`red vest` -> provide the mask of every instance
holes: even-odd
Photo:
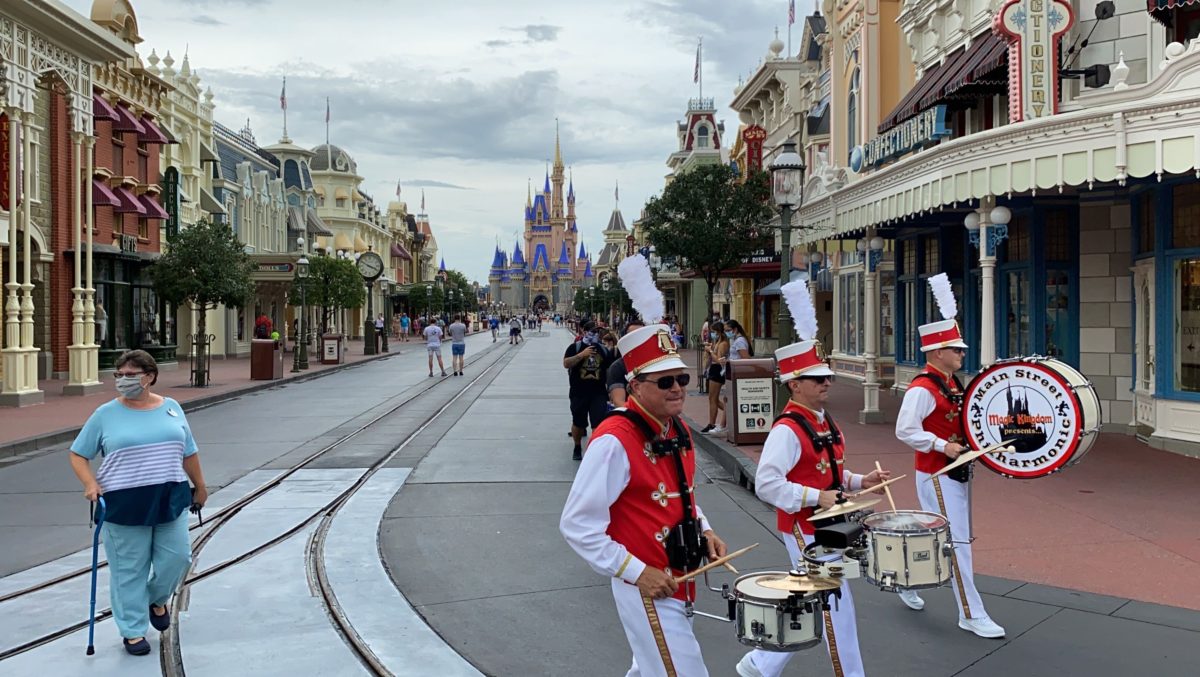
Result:
[[[636,424],[620,416],[609,416],[594,430],[592,440],[607,434],[615,435],[626,452],[630,468],[630,482],[610,508],[610,522],[607,534],[649,567],[665,571],[669,566],[665,545],[668,531],[683,519],[683,509],[675,460],[669,456],[657,457],[650,450],[649,441]],[[694,451],[688,451],[682,458],[689,489],[693,489],[692,502],[695,506],[694,482],[695,464]],[[644,412],[634,398],[630,397],[626,405],[629,410],[643,416],[653,430],[661,430],[661,426]],[[694,582],[680,587],[674,597],[680,599],[695,598]],[[685,426],[683,433],[691,440],[690,433]],[[674,571],[674,576],[683,575],[683,571]]]
[[[799,461],[787,472],[786,478],[789,482],[802,485],[816,491],[831,489],[836,477],[840,477],[843,468],[844,442],[837,443],[834,447],[836,468],[830,466],[827,452],[817,452],[809,435],[796,423],[787,419],[780,419],[774,426],[787,426],[799,441],[801,449]],[[777,528],[784,533],[793,533],[793,525],[798,524],[803,534],[815,534],[813,523],[807,520],[814,514],[814,508],[806,507],[795,513],[789,513],[777,508]],[[783,411],[798,413],[806,419],[816,433],[830,432],[830,428],[827,422],[819,422],[814,411],[790,401]]]
[[[922,424],[923,429],[946,441],[965,444],[965,430],[960,408],[944,395],[935,382],[927,378],[917,378],[910,383],[909,388],[920,388],[929,392],[935,400],[935,408],[924,420]],[[915,466],[918,471],[931,474],[948,465],[951,461],[944,453],[932,449],[927,452],[915,452]],[[933,374],[945,381],[948,389],[953,393],[961,395],[961,391],[953,379],[947,380],[944,374],[928,364],[923,372]]]

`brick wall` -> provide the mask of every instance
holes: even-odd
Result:
[[[49,215],[48,224],[54,257],[50,277],[48,307],[51,313],[50,334],[50,349],[53,353],[53,371],[59,373],[69,371],[69,354],[67,348],[71,342],[74,271],[73,257],[63,253],[74,246],[73,223],[74,188],[71,178],[72,147],[65,98],[54,93],[50,100],[45,134],[48,156],[45,166],[50,170],[42,173],[46,183],[43,195],[48,197]]]
[[[1080,371],[1090,379],[1101,402],[1106,430],[1123,432],[1132,418],[1131,380],[1133,343],[1131,287],[1131,273],[1130,208],[1128,204],[1081,204],[1079,241]]]

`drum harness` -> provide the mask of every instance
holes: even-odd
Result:
[[[973,476],[974,460],[945,473],[945,477],[964,484],[967,500],[968,526],[970,537],[966,544],[974,543],[975,538],[973,524],[973,502],[971,480]],[[922,371],[911,380],[915,381],[919,378],[925,378],[936,384],[943,395],[956,407],[962,407],[964,387],[956,375],[952,375],[953,381],[958,388],[958,393],[952,392],[945,381],[940,375],[926,371]]]

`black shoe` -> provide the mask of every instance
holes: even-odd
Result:
[[[582,461],[582,450],[580,446],[575,446],[573,450],[572,460],[577,461]]]
[[[707,433],[713,430],[716,427],[712,424],[709,424],[700,431],[702,433]]]
[[[151,647],[149,643],[145,638],[141,638],[137,642],[131,643],[127,640],[123,640],[123,644],[125,649],[129,654],[137,656],[143,656],[149,654],[151,651]]]
[[[150,610],[149,612],[151,625],[158,631],[163,632],[167,630],[170,626],[170,611],[164,606],[165,612],[161,615],[156,615],[154,612],[154,605],[150,605]]]

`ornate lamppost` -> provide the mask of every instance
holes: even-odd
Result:
[[[781,257],[780,288],[789,282],[791,262],[791,223],[793,211],[803,204],[803,186],[806,166],[803,160],[796,152],[796,143],[787,140],[769,166],[772,178],[774,200],[780,211]],[[779,341],[781,346],[791,343],[794,333],[793,321],[781,290],[779,308]],[[785,387],[776,390],[776,408],[780,411],[790,396]]]
[[[299,238],[301,249],[301,255],[296,265],[296,277],[300,281],[301,303],[301,310],[299,318],[295,353],[292,374],[309,368],[307,352],[308,336],[306,296],[307,282],[310,271],[310,264],[303,249],[303,238]]]

